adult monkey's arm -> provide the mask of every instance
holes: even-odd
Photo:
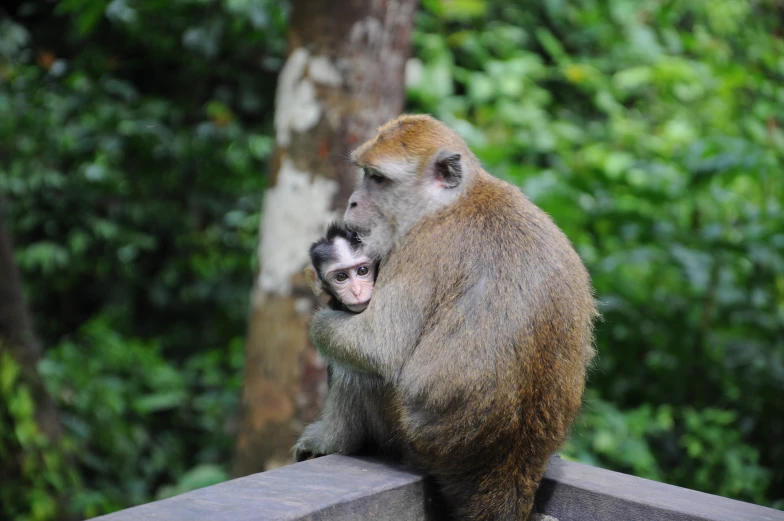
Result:
[[[314,315],[311,326],[311,338],[316,346],[328,357],[364,372],[378,375],[388,379],[393,377],[415,347],[422,330],[425,314],[421,303],[426,301],[420,288],[405,288],[393,281],[389,281],[376,291],[367,309],[358,315],[326,309],[321,310]]]

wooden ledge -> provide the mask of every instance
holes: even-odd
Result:
[[[378,460],[333,455],[230,481],[97,518],[102,521],[210,521],[337,520],[356,521],[369,519],[381,521],[437,520],[442,518],[437,496],[430,481],[419,474]],[[552,458],[537,497],[537,509],[540,521],[575,521],[784,521],[784,512],[694,491],[563,460],[556,456]]]

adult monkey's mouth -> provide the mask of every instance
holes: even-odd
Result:
[[[345,228],[351,233],[360,236],[366,235],[370,233],[370,226],[363,226],[356,224],[352,224],[349,220],[345,220],[344,223]]]

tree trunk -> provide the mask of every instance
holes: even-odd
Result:
[[[41,356],[41,348],[33,330],[32,321],[24,300],[20,277],[14,258],[12,241],[5,225],[2,203],[0,198],[0,374],[15,374],[8,388],[0,389],[0,422],[11,422],[4,434],[12,439],[0,440],[0,444],[5,444],[5,453],[0,464],[0,489],[8,494],[3,499],[8,503],[9,497],[20,498],[20,505],[2,505],[12,512],[18,507],[24,509],[28,507],[26,497],[17,495],[29,484],[31,476],[46,470],[50,472],[54,465],[62,465],[62,460],[46,460],[47,448],[60,442],[61,428],[58,412],[53,401],[46,391],[37,372],[37,364]],[[12,412],[13,397],[18,392],[29,392],[33,405],[33,421],[38,432],[44,436],[31,436],[29,430],[16,421]],[[51,488],[51,498],[58,502],[59,512],[63,512],[65,497]],[[20,426],[24,436],[22,440],[17,430]]]
[[[324,232],[328,221],[340,218],[355,181],[355,173],[346,160],[351,150],[373,135],[377,127],[400,113],[404,100],[404,70],[410,50],[410,34],[417,0],[294,0],[289,39],[289,55],[279,77],[275,114],[276,142],[271,181],[265,197],[261,226],[259,252],[261,268],[253,286],[246,347],[242,418],[236,444],[233,473],[237,477],[291,463],[290,450],[303,426],[316,418],[326,391],[326,367],[308,340],[308,324],[315,302],[301,272],[308,262],[308,246]]]
[[[21,369],[24,383],[30,387],[35,404],[35,417],[38,428],[46,435],[49,440],[55,442],[59,439],[61,432],[59,417],[54,403],[46,392],[38,376],[36,367],[41,355],[41,348],[33,329],[32,321],[24,299],[19,273],[14,259],[12,242],[5,225],[3,208],[0,203],[0,275],[0,338],[0,361],[8,352],[12,359]]]

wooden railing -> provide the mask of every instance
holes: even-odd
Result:
[[[431,482],[420,475],[377,460],[334,455],[324,457],[208,487],[163,500],[117,512],[97,519],[104,521],[248,521],[285,520],[398,521],[442,519],[439,501]],[[552,458],[538,494],[536,508],[539,520],[556,521],[784,521],[784,512],[647,480],[563,460],[556,456]]]

